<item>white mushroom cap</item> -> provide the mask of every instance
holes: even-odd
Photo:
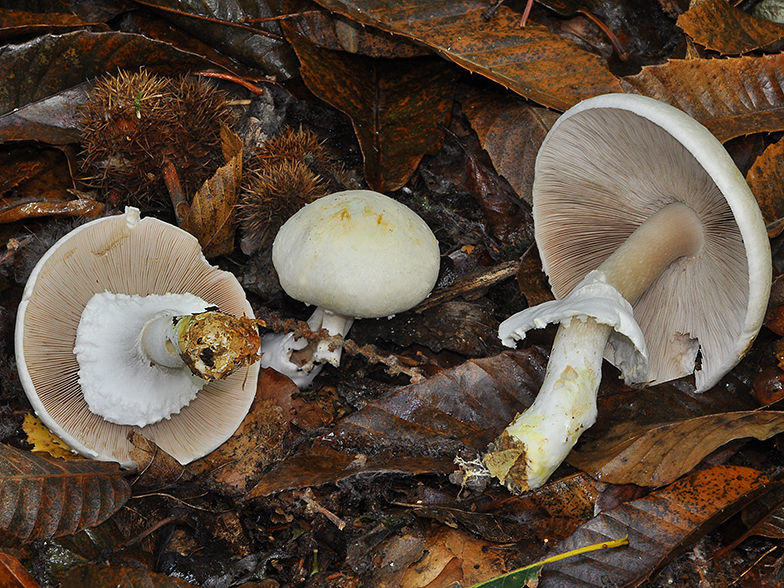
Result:
[[[538,155],[533,190],[536,239],[545,269],[557,298],[565,297],[589,272],[595,269],[651,215],[669,203],[684,202],[703,222],[705,245],[700,255],[675,260],[633,305],[635,318],[643,332],[651,360],[646,382],[657,383],[687,375],[694,370],[697,353],[701,352],[701,366],[695,373],[698,391],[710,388],[736,364],[754,340],[764,317],[771,281],[770,247],[759,208],[741,173],[718,140],[707,129],[682,112],[659,101],[637,95],[611,94],[585,100],[562,115],[547,135]]]
[[[46,425],[72,448],[89,457],[131,465],[129,433],[139,431],[183,464],[212,451],[230,437],[245,417],[255,395],[258,364],[241,369],[224,379],[206,384],[193,401],[172,417],[141,428],[111,423],[90,411],[79,386],[79,366],[74,350],[76,334],[83,309],[93,295],[104,291],[132,295],[190,293],[232,315],[253,317],[252,310],[239,283],[232,274],[211,266],[203,256],[197,240],[185,231],[154,218],[140,219],[138,210],[129,208],[125,214],[96,220],[79,227],[58,241],[37,264],[27,284],[18,310],[16,330],[16,355],[21,382],[35,411]]]
[[[407,310],[423,300],[431,291],[438,277],[440,256],[437,240],[425,222],[409,208],[387,196],[367,190],[351,190],[322,197],[302,208],[283,225],[274,241],[272,259],[283,288],[292,298],[323,308],[333,313],[355,318],[380,318]]]

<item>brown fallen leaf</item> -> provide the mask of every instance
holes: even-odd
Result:
[[[706,0],[697,4],[678,17],[677,25],[697,43],[710,50],[716,51],[724,55],[738,55],[765,48],[784,39],[784,26],[765,20],[756,18],[741,10],[725,0]]]
[[[102,565],[84,564],[70,569],[60,580],[59,588],[104,588],[108,586],[115,588],[199,588],[197,585],[182,579],[158,574],[141,569],[134,569],[125,567]]]
[[[462,109],[478,136],[483,147],[488,153],[496,171],[506,179],[522,199],[532,205],[531,192],[535,159],[545,135],[558,117],[558,113],[548,109],[536,106],[514,95],[501,95],[497,92],[474,89],[470,89],[461,99]]]
[[[226,164],[217,170],[214,176],[208,179],[195,195],[191,204],[180,225],[185,230],[197,237],[206,258],[229,253],[234,250],[234,238],[236,230],[236,221],[235,206],[242,177],[242,140],[225,125],[220,128],[223,152]],[[178,209],[178,217],[182,215]]]
[[[640,73],[622,78],[621,84],[626,91],[638,93],[661,100],[682,110],[704,125],[722,142],[747,134],[784,130],[784,90],[780,73],[784,67],[784,53],[774,55],[750,56],[722,59],[700,59],[670,60],[667,64],[643,67]]]
[[[425,45],[469,71],[485,76],[542,105],[562,111],[588,97],[605,93],[622,91],[616,78],[596,55],[534,23],[519,28],[520,14],[502,5],[490,21],[482,17],[489,4],[482,0],[431,0],[427,2],[377,2],[373,0],[318,0],[318,4],[359,23],[408,38]]]
[[[55,460],[0,444],[0,495],[4,496],[0,504],[0,544],[16,544],[39,539],[66,535],[100,524],[121,508],[130,496],[130,488],[117,464],[86,460]]]
[[[29,202],[13,205],[0,209],[0,223],[11,223],[26,219],[46,216],[57,217],[81,217],[90,219],[99,217],[105,207],[104,203],[88,199],[76,199],[65,201],[53,201]]]
[[[715,466],[688,476],[641,499],[625,503],[615,509],[604,512],[582,526],[570,537],[556,546],[554,554],[565,552],[583,545],[611,539],[628,534],[629,546],[623,549],[593,552],[546,566],[541,577],[539,588],[585,588],[611,585],[633,588],[641,585],[660,572],[663,567],[697,538],[704,535],[738,511],[746,504],[767,491],[767,478],[758,471],[750,468],[730,466]]]
[[[29,573],[18,559],[4,552],[0,552],[0,585],[4,588],[40,588],[39,584]]]
[[[662,486],[672,482],[682,475],[692,470],[700,461],[717,448],[732,440],[747,437],[765,439],[784,431],[784,411],[740,411],[708,415],[677,422],[641,427],[633,422],[625,422],[611,429],[605,436],[571,452],[567,460],[572,465],[581,469],[603,481],[618,484],[632,483],[642,486]]]
[[[287,24],[284,29],[301,62],[301,73],[306,84],[313,93],[350,117],[363,154],[365,179],[374,190],[385,192],[396,190],[406,184],[424,155],[436,153],[440,147],[451,113],[457,73],[440,59],[433,57],[413,58],[409,60],[382,60],[340,52],[320,49],[294,32]]]
[[[784,141],[780,140],[768,146],[765,150],[753,163],[746,176],[746,180],[754,194],[769,230],[770,238],[777,236],[784,228],[784,199],[781,192],[781,187],[784,183]]]

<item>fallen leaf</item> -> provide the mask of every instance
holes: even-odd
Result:
[[[765,150],[754,162],[746,175],[746,179],[759,205],[765,222],[769,225],[777,221],[778,231],[782,229],[782,219],[784,219],[784,199],[781,192],[781,187],[784,183],[784,141],[780,140],[768,146]]]
[[[4,588],[41,588],[36,581],[25,568],[18,559],[4,552],[0,552],[0,585]]]
[[[562,111],[589,96],[621,91],[618,80],[604,65],[598,57],[566,39],[552,33],[544,27],[533,23],[520,28],[520,14],[502,5],[489,22],[482,14],[488,7],[488,3],[480,0],[434,0],[424,3],[409,2],[395,3],[370,0],[318,0],[319,4],[364,25],[369,25],[394,34],[398,34],[424,44],[469,71],[485,76],[542,105]]]
[[[535,159],[544,137],[560,114],[551,110],[534,105],[513,95],[505,95],[484,90],[471,89],[461,99],[462,109],[478,136],[483,147],[488,153],[496,171],[506,179],[522,199],[532,205],[531,192]]]
[[[672,482],[682,475],[692,470],[700,461],[717,448],[732,440],[747,437],[765,439],[784,431],[784,411],[741,411],[703,416],[682,421],[644,427],[632,422],[625,422],[613,428],[603,437],[571,452],[567,460],[572,465],[581,469],[603,481],[618,484],[630,483],[645,486],[662,486]]]
[[[699,59],[671,60],[663,65],[645,66],[639,74],[622,78],[621,84],[627,92],[634,92],[658,99],[679,108],[704,125],[722,142],[747,134],[784,130],[784,90],[780,73],[784,67],[784,54],[757,56],[747,56],[723,59]]]
[[[236,229],[236,219],[235,206],[242,177],[242,140],[225,125],[221,127],[221,137],[224,156],[226,162],[197,192],[180,226],[198,239],[206,258],[229,253],[234,250],[234,240]]]
[[[63,576],[59,584],[60,588],[104,588],[108,586],[115,588],[199,588],[198,586],[185,580],[154,573],[141,569],[134,569],[126,567],[102,565],[84,564],[71,569]]]
[[[77,143],[80,137],[80,132],[75,115],[77,109],[87,101],[89,96],[89,84],[86,82],[61,91],[39,101],[27,104],[0,116],[0,140],[4,143],[15,141],[37,141],[53,145]]]
[[[766,48],[784,39],[784,27],[766,20],[755,18],[724,0],[706,0],[695,5],[678,17],[677,25],[697,43],[712,51],[716,51],[724,55],[738,55]]]
[[[312,92],[350,117],[363,154],[365,179],[373,189],[384,192],[393,191],[403,186],[415,171],[422,157],[427,153],[434,154],[439,149],[451,112],[455,88],[456,72],[441,60],[433,57],[413,58],[409,60],[380,60],[358,55],[320,49],[295,33],[287,34],[300,60],[303,79]]]
[[[664,566],[699,537],[703,536],[741,509],[746,504],[766,491],[767,478],[758,471],[749,468],[729,466],[715,466],[688,476],[641,499],[625,503],[613,510],[603,512],[582,526],[569,538],[556,546],[555,553],[563,553],[588,543],[614,539],[623,534],[628,534],[629,546],[619,550],[599,551],[546,566],[540,580],[539,588],[585,588],[611,585],[633,588],[641,585],[660,572]]]
[[[0,544],[16,544],[34,540],[71,534],[81,529],[95,526],[106,520],[120,508],[130,496],[130,488],[117,464],[86,460],[57,460],[43,457],[4,445],[0,445],[0,493],[3,497],[0,507]]]
[[[51,217],[69,217],[96,218],[100,216],[105,207],[104,203],[88,199],[76,199],[65,201],[55,201],[29,202],[0,209],[0,223],[10,223],[33,218],[46,216]]]
[[[81,457],[77,454],[64,442],[47,428],[38,417],[31,413],[25,415],[22,428],[27,436],[27,442],[33,446],[33,451],[39,453],[45,453],[51,457],[63,459],[80,459]]]

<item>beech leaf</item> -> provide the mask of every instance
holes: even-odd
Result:
[[[393,191],[403,186],[415,171],[424,154],[435,154],[440,148],[444,133],[442,129],[448,125],[454,97],[456,73],[441,60],[433,57],[413,58],[409,60],[384,60],[319,48],[296,33],[288,34],[290,28],[284,27],[301,63],[301,73],[306,84],[313,93],[347,115],[351,120],[363,154],[365,179],[373,189],[384,192]]]
[[[234,238],[236,230],[236,221],[235,206],[242,177],[242,140],[224,125],[221,129],[221,136],[224,156],[227,161],[196,193],[180,227],[197,237],[205,256],[210,257],[230,253],[234,248]]]
[[[320,5],[364,25],[370,25],[390,33],[401,35],[430,47],[442,56],[470,71],[486,77],[544,106],[563,111],[583,99],[599,94],[622,91],[617,79],[594,54],[534,23],[519,27],[520,14],[502,5],[488,22],[482,15],[490,5],[484,0],[431,0],[427,2],[380,2],[372,0],[316,0]]]
[[[633,588],[641,585],[660,572],[665,565],[697,538],[704,535],[766,491],[767,478],[758,471],[750,468],[731,466],[715,466],[692,474],[663,489],[655,491],[644,498],[625,503],[612,510],[603,512],[583,525],[568,538],[556,546],[555,553],[564,553],[585,544],[614,539],[623,534],[628,534],[629,546],[623,549],[595,552],[546,566],[541,577],[539,588],[580,588],[614,586]]]
[[[96,526],[120,509],[130,496],[130,488],[117,464],[82,459],[69,461],[51,459],[4,445],[0,445],[0,494],[4,497],[0,504],[0,544],[15,544],[34,540],[72,534],[82,529]]]
[[[722,142],[747,134],[784,130],[784,89],[780,73],[784,68],[784,54],[752,56],[747,56],[724,59],[702,59],[670,60],[667,64],[644,67],[639,74],[622,78],[621,83],[626,91],[639,93],[661,100],[682,110],[704,125]]]
[[[677,25],[696,42],[708,49],[727,55],[737,55],[761,49],[784,39],[784,27],[766,20],[756,18],[737,8],[725,0],[707,0],[697,4],[678,17]]]
[[[662,486],[670,483],[691,470],[710,453],[731,440],[747,437],[754,437],[762,440],[784,431],[784,411],[738,411],[703,416],[676,422],[642,427],[632,422],[626,422],[616,426],[603,437],[571,452],[567,459],[570,464],[581,469],[603,481],[616,484],[632,483],[642,486]]]
[[[760,207],[764,220],[768,224],[784,219],[784,199],[781,192],[781,186],[784,186],[784,141],[780,140],[768,146],[765,150],[754,162],[746,175],[746,179]]]
[[[40,588],[40,586],[18,559],[4,552],[0,552],[0,585],[4,588]]]

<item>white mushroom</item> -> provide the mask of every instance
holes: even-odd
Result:
[[[764,317],[772,275],[769,243],[759,208],[744,179],[721,144],[707,130],[682,111],[643,96],[612,94],[585,100],[560,117],[546,137],[537,158],[533,191],[536,238],[545,269],[558,300],[528,309],[503,321],[498,333],[504,343],[511,346],[530,329],[560,322],[543,385],[533,405],[510,424],[483,460],[489,471],[512,489],[536,488],[545,482],[596,417],[596,398],[603,356],[619,368],[628,384],[653,384],[692,374],[698,354],[701,362],[695,373],[697,392],[710,388],[740,360],[755,338]]]
[[[318,199],[299,210],[281,228],[274,241],[272,257],[281,285],[288,296],[317,307],[308,322],[311,331],[326,329],[331,336],[345,336],[355,318],[373,318],[388,317],[411,308],[428,296],[438,277],[440,258],[438,242],[426,223],[409,208],[389,197],[368,190],[353,190],[332,194]],[[273,368],[290,377],[302,388],[308,387],[325,361],[339,366],[342,341],[320,341],[309,345],[305,339],[297,339],[290,333],[265,335],[262,342],[262,366]]]
[[[35,411],[45,424],[73,449],[89,457],[131,465],[129,433],[136,429],[183,464],[213,451],[233,433],[244,418],[255,395],[259,338],[250,306],[236,277],[207,263],[195,238],[181,229],[153,218],[140,219],[138,210],[130,208],[122,215],[104,218],[82,225],[58,241],[37,264],[26,286],[17,316],[16,351],[20,380]]]

